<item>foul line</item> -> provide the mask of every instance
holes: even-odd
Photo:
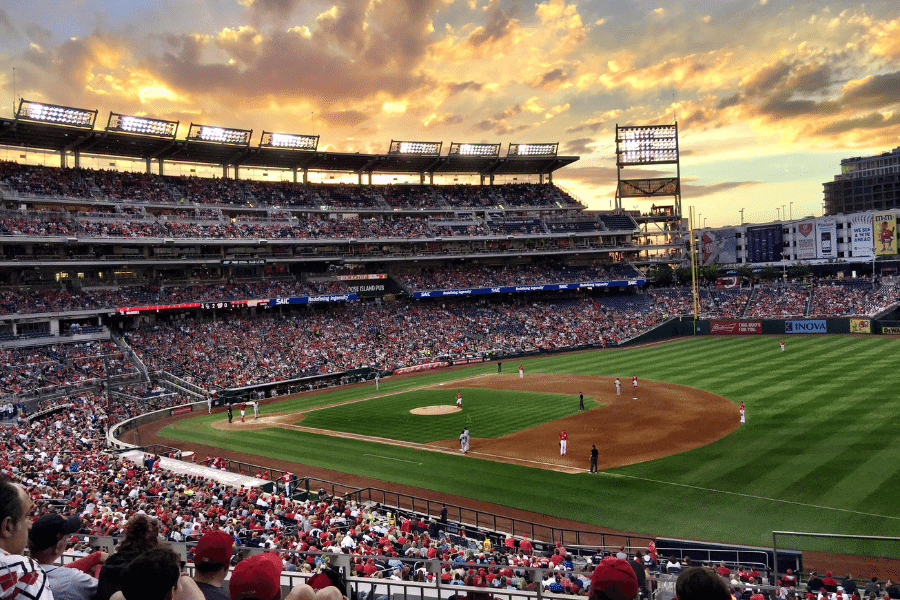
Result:
[[[659,480],[635,476],[622,474],[611,473],[607,471],[600,471],[600,473],[607,476],[625,478],[697,490],[741,497],[799,506],[809,508],[853,514],[863,516],[897,520],[900,520],[900,517],[866,512],[834,507],[825,506],[762,496],[716,489],[668,481]]]
[[[385,456],[380,455],[368,454],[363,455],[366,456],[374,457],[383,459],[409,463],[410,464],[422,465],[422,462],[417,462]]]

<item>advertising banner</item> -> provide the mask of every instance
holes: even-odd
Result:
[[[781,225],[767,225],[769,226],[751,227],[747,227],[745,244],[748,262],[754,263],[765,262],[776,262],[782,260],[783,244],[783,231]]]
[[[822,259],[837,258],[837,234],[836,219],[832,217],[825,217],[816,220],[816,232],[817,252],[818,258]]]
[[[737,262],[736,253],[736,237],[734,228],[728,228],[717,230],[704,230],[701,235],[701,265],[724,264],[732,264]]]
[[[784,322],[785,328],[785,333],[790,334],[827,333],[827,322],[824,320],[790,320]]]
[[[850,329],[851,333],[867,334],[871,334],[871,321],[867,319],[850,319]]]
[[[885,334],[889,334],[896,335],[900,334],[900,327],[892,326],[885,326],[883,327],[882,328],[882,333]]]
[[[816,259],[815,228],[814,221],[804,221],[797,224],[796,255],[798,259],[803,260]]]
[[[890,255],[897,254],[896,217],[895,213],[874,213],[873,230],[874,252],[878,255]]]
[[[748,322],[740,321],[716,321],[711,323],[710,333],[714,335],[730,335],[759,334],[762,332],[761,321]]]
[[[873,241],[872,232],[873,220],[871,214],[858,214],[852,216],[849,224],[851,233],[851,256],[856,257],[871,258],[873,255]]]
[[[549,291],[587,289],[610,287],[637,286],[644,285],[646,280],[642,279],[631,280],[588,282],[583,282],[563,284],[540,284],[521,286],[502,286],[487,288],[478,288],[423,291],[413,292],[413,298],[467,296],[489,294],[540,291]]]

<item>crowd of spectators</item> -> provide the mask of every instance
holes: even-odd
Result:
[[[136,374],[137,370],[130,360],[114,343],[107,341],[91,341],[22,348],[0,349],[0,400],[8,395],[12,397],[24,392],[43,389],[50,390],[59,386],[95,381],[115,375]]]
[[[299,208],[381,209],[387,211],[395,209],[500,209],[504,207],[579,207],[578,202],[558,188],[545,184],[508,184],[492,186],[448,185],[414,185],[360,186],[337,184],[274,182],[179,176],[163,176],[145,173],[25,165],[0,160],[0,184],[20,194],[81,199],[132,204],[177,204]]]
[[[300,282],[293,280],[272,279],[246,282],[227,282],[189,285],[177,284],[125,286],[114,288],[91,288],[78,291],[37,289],[30,291],[20,289],[0,292],[0,314],[24,314],[108,309],[131,306],[200,302],[224,302],[228,301],[273,298],[285,298],[327,293],[347,293],[346,285],[337,280]]]
[[[810,300],[811,286],[803,284],[799,285],[771,285],[763,284],[755,287],[744,313],[747,317],[768,317],[772,318],[793,317],[800,317],[806,314]]]

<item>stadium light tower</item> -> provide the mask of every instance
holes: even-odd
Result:
[[[390,144],[389,154],[401,154],[425,156],[439,156],[442,146],[442,142],[398,141],[400,140],[392,140]]]
[[[16,115],[16,120],[24,120],[93,129],[98,111],[42,103],[21,99]]]
[[[250,138],[253,130],[231,129],[215,126],[211,126],[191,123],[189,131],[187,136],[187,140],[243,146],[249,146]]]
[[[517,157],[556,156],[558,152],[558,143],[540,143],[518,144],[510,143],[508,148],[507,157]]]
[[[616,207],[622,209],[622,198],[648,198],[664,196],[675,198],[675,214],[681,216],[680,173],[678,131],[677,123],[666,125],[628,126],[616,126],[616,150],[618,177],[618,185],[616,195]],[[622,170],[641,166],[675,165],[675,176],[655,178],[622,179]]]
[[[165,138],[173,139],[176,135],[179,122],[126,115],[111,112],[106,127],[106,131],[114,131]]]
[[[500,152],[501,144],[497,143],[461,143],[451,142],[448,155],[478,157],[498,157]]]
[[[259,146],[283,149],[292,149],[310,151],[316,151],[320,136],[278,133],[263,131],[260,139]]]

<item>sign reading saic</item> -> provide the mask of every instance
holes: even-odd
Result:
[[[785,329],[785,333],[789,334],[802,333],[827,333],[827,322],[824,320],[789,320],[784,323]]]
[[[723,335],[736,334],[760,334],[762,329],[760,321],[747,322],[741,321],[717,321],[711,323],[711,328],[710,333]]]

